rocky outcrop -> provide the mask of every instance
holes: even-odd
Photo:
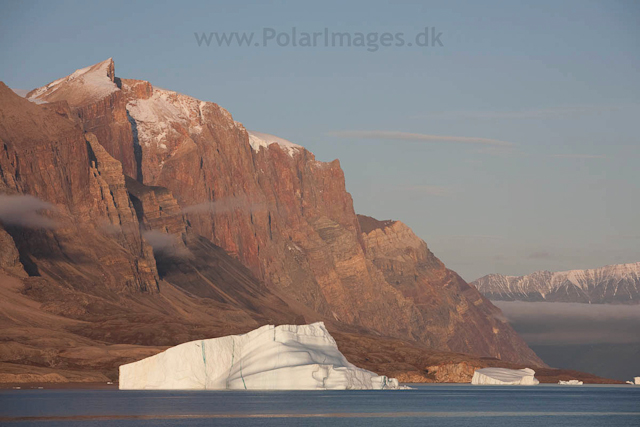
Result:
[[[147,230],[158,230],[171,235],[180,235],[186,231],[186,223],[181,209],[176,200],[168,189],[161,187],[152,187],[142,184],[127,176],[125,178],[127,191],[135,209],[140,224]]]
[[[428,373],[428,377],[433,378],[435,382],[442,383],[470,383],[476,369],[483,367],[479,364],[471,364],[468,362],[462,362],[458,363],[447,363],[429,366],[426,369]]]
[[[540,271],[524,276],[506,276],[495,274],[485,276],[471,283],[489,299],[500,301],[556,302],[597,303],[640,304],[640,262],[637,263],[612,265],[595,269],[562,271],[558,272]]]
[[[157,284],[158,276],[154,258],[152,248],[143,238],[140,232],[137,215],[126,187],[121,163],[111,157],[99,143],[95,135],[86,132],[85,136],[89,147],[89,159],[91,163],[91,173],[95,180],[91,191],[104,202],[101,206],[106,207],[106,215],[109,219],[110,225],[116,227],[111,234],[119,243],[130,251],[135,257],[136,268],[140,274],[139,282],[135,286],[140,289],[153,291],[157,290]],[[98,188],[99,194],[95,193]]]
[[[409,227],[399,221],[378,221],[372,218],[358,215],[363,231],[363,238],[367,257],[382,273],[386,281],[403,295],[407,305],[412,305],[414,316],[406,323],[409,334],[416,340],[429,343],[434,348],[460,352],[473,348],[475,354],[498,357],[513,361],[522,360],[542,366],[542,361],[534,354],[503,318],[500,311],[476,290],[454,272],[450,270],[428,249],[427,244],[414,234]]]
[[[0,226],[0,270],[20,276],[25,277],[26,273],[23,266],[20,261],[20,255],[11,236]]]
[[[85,131],[95,134],[98,140],[108,153],[121,162],[125,174],[135,178],[138,172],[133,134],[126,109],[126,100],[122,91],[118,89],[115,78],[114,61],[110,58],[95,65],[78,70],[72,74],[28,93],[27,98],[38,100],[42,102],[53,103],[59,101],[67,102],[73,114],[79,118]]]

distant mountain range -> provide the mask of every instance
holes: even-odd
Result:
[[[559,272],[540,271],[524,276],[506,276],[498,274],[490,274],[471,283],[490,300],[500,301],[555,302],[640,304],[640,262],[627,264],[612,265],[594,269],[565,271]]]

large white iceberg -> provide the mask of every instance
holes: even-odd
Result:
[[[529,368],[521,369],[491,368],[483,368],[475,371],[471,383],[477,385],[536,385],[540,382],[534,377],[535,371]]]
[[[267,325],[243,335],[235,335],[189,342],[170,348],[163,352],[136,362],[120,366],[119,373],[119,388],[123,390],[156,389],[201,390],[238,389],[269,390],[388,389],[400,388],[397,380],[359,368],[349,362],[338,349],[335,341],[322,322],[306,325]]]

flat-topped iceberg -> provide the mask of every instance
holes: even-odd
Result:
[[[267,325],[245,334],[189,342],[170,348],[163,352],[136,362],[120,366],[119,375],[119,388],[123,390],[155,389],[192,390],[247,389],[260,390],[400,389],[398,381],[357,367],[349,362],[338,349],[335,341],[322,322],[306,325]]]
[[[483,368],[475,371],[471,383],[477,385],[536,385],[540,382],[534,377],[535,371],[529,368],[521,369],[491,368]]]
[[[558,384],[561,385],[583,385],[583,381],[581,381],[573,379],[574,380],[569,380],[565,381],[563,380],[559,380]]]

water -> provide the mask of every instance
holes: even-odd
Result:
[[[563,387],[555,385],[543,385],[532,387],[487,387],[464,385],[425,385],[406,391],[332,391],[322,392],[182,391],[52,390],[0,390],[0,426],[116,426],[121,427],[172,426],[363,426],[370,427],[396,425],[412,426],[640,426],[640,386],[591,386]]]

